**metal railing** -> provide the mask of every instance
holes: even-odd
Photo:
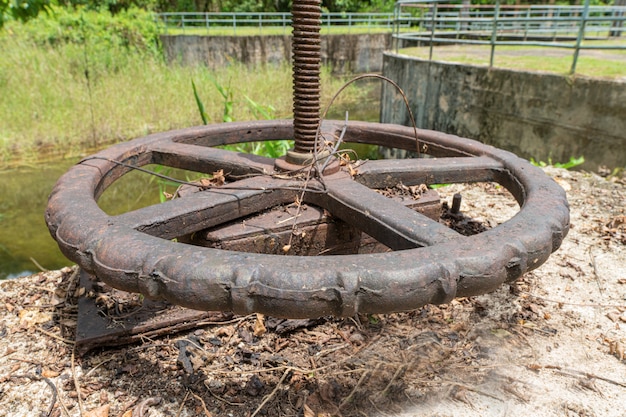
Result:
[[[286,34],[291,30],[291,13],[240,13],[236,12],[228,13],[208,13],[182,12],[180,13],[157,13],[157,18],[165,34],[178,33],[210,34],[218,31],[222,34],[226,30],[234,35],[250,33],[250,28],[258,28],[260,34],[270,29],[281,31]],[[323,28],[342,26],[347,28],[372,29],[387,29],[391,31],[394,25],[403,24],[396,21],[398,15],[394,13],[322,13],[321,21]],[[408,19],[410,15],[399,15]]]
[[[580,49],[609,49],[626,50],[626,45],[600,45],[582,44],[583,40],[617,38],[623,36],[626,17],[626,6],[590,6],[587,0],[584,6],[557,6],[535,5],[519,6],[501,5],[499,0],[493,5],[454,4],[436,1],[414,0],[401,0],[396,3],[396,16],[393,34],[395,51],[409,44],[430,45],[429,59],[432,59],[432,47],[437,44],[474,44],[491,46],[490,66],[493,66],[495,49],[497,45],[567,48],[573,50],[573,62],[569,73],[574,73]]]

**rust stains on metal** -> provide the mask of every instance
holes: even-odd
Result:
[[[564,191],[538,168],[508,152],[464,138],[426,130],[417,131],[432,158],[369,161],[350,173],[345,167],[329,176],[276,173],[274,159],[234,153],[212,147],[229,143],[294,138],[291,120],[212,125],[162,133],[116,145],[76,165],[60,179],[51,195],[45,217],[51,233],[66,256],[113,287],[195,309],[211,311],[232,311],[241,315],[256,312],[291,318],[319,317],[324,315],[351,316],[358,312],[379,313],[414,309],[429,303],[445,303],[458,296],[468,296],[488,292],[542,264],[560,244],[569,228],[569,211]],[[297,202],[324,210],[350,228],[362,231],[393,250],[389,252],[327,256],[290,256],[217,249],[176,242],[171,239],[218,230],[236,221]],[[462,236],[431,219],[372,190],[400,183],[407,185],[496,181],[512,192],[522,208],[516,216],[494,228],[473,236]],[[97,206],[97,197],[133,165],[138,166],[154,163],[208,173],[223,169],[226,177],[225,186],[208,189],[180,199],[117,216],[108,216]],[[413,150],[416,138],[412,127],[359,122],[325,121],[322,134],[337,138],[342,131],[346,142],[357,142]]]

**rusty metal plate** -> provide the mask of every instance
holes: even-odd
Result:
[[[569,228],[569,210],[564,191],[540,170],[511,153],[467,139],[428,130],[418,130],[419,145],[431,158],[370,161],[360,166],[354,177],[343,169],[332,175],[308,179],[276,173],[272,159],[220,150],[212,147],[230,143],[294,138],[292,120],[211,125],[157,134],[117,145],[82,161],[60,179],[50,197],[45,221],[64,254],[111,286],[198,310],[232,311],[238,314],[257,312],[283,317],[302,318],[328,315],[351,316],[358,312],[379,313],[414,309],[429,303],[445,303],[458,296],[468,296],[488,292],[542,264],[559,246]],[[327,256],[289,256],[222,250],[175,242],[171,239],[210,229],[301,199],[304,203],[322,208],[390,248],[392,252]],[[522,208],[518,214],[501,225],[477,235],[464,237],[439,223],[371,190],[392,185],[497,181],[512,193]],[[152,163],[208,173],[223,169],[227,176],[227,185],[117,216],[107,216],[97,205],[96,199],[108,186],[132,168]],[[326,138],[343,136],[345,141],[416,150],[415,130],[402,126],[360,122],[325,121],[320,130]]]
[[[215,313],[187,309],[177,306],[173,306],[163,300],[155,301],[143,299],[129,311],[111,311],[105,306],[108,301],[117,304],[124,299],[128,299],[128,295],[118,290],[109,288],[101,292],[97,287],[98,281],[96,277],[81,269],[79,284],[84,290],[78,300],[78,312],[76,334],[76,347],[81,355],[94,348],[106,346],[118,346],[139,341],[166,334],[170,334],[190,329],[207,322],[224,321],[223,317],[215,317]]]

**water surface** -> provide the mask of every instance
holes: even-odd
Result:
[[[49,162],[39,168],[22,168],[6,171],[0,171],[0,243],[0,279],[13,278],[30,274],[41,269],[57,269],[72,264],[62,254],[48,231],[44,217],[48,197],[58,178],[79,160],[75,159]],[[159,202],[159,185],[146,174],[139,175],[137,171],[123,177],[105,192],[99,202],[104,211],[110,214],[117,214]]]
[[[49,194],[60,176],[80,159],[79,158],[45,162],[36,167],[19,168],[0,172],[0,279],[14,278],[38,272],[41,268],[53,270],[73,264],[60,252],[56,243],[51,237],[44,220],[44,215]],[[126,212],[149,205],[158,203],[165,183],[147,174],[135,171],[124,176],[105,191],[99,202],[104,211],[112,215]],[[365,97],[360,97],[358,102],[349,104],[349,120],[379,121],[379,82],[375,81],[364,87],[368,90]],[[336,108],[329,113],[329,118],[344,119],[346,109]],[[362,145],[353,145],[362,157],[371,157],[373,151]],[[167,173],[185,180],[186,173],[167,169]],[[170,193],[176,190],[171,184],[168,189]]]

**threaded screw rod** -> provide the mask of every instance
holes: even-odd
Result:
[[[292,12],[293,37],[292,42],[293,64],[293,101],[294,123],[294,139],[295,143],[293,151],[297,153],[312,153],[315,148],[316,133],[319,124],[320,104],[320,86],[321,44],[320,32],[321,24],[321,0],[293,0]]]

